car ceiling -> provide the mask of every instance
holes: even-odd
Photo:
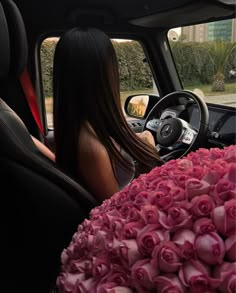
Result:
[[[231,17],[235,15],[236,7],[235,0],[143,0],[54,0],[14,0],[19,8],[25,21],[26,27],[31,27],[49,30],[59,29],[74,25],[104,25],[113,26],[122,25],[127,27],[138,26],[149,28],[168,28],[206,21],[213,21],[217,19]]]

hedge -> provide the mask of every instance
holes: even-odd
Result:
[[[208,84],[212,82],[214,73],[213,70],[213,63],[210,61],[209,56],[204,43],[180,42],[171,42],[170,44],[179,75],[184,85],[201,84]],[[145,61],[145,55],[142,47],[137,41],[121,42],[113,41],[113,43],[118,59],[120,74],[120,86],[122,91],[149,88],[153,87],[152,80],[152,76],[149,65]],[[43,41],[41,48],[41,57],[42,71],[44,91],[46,96],[52,96],[52,91],[53,57],[56,43],[55,39]],[[231,69],[236,67],[236,55],[234,50],[231,54],[225,67],[225,79],[227,82],[229,78],[228,71]]]

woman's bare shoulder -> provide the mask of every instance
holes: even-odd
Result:
[[[96,156],[96,155],[104,153],[106,153],[106,150],[104,146],[99,140],[96,134],[91,127],[83,127],[80,132],[78,149],[80,157],[82,155],[87,155],[91,156],[92,154]]]

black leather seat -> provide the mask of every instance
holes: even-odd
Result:
[[[0,292],[41,292],[49,292],[53,287],[60,268],[60,255],[63,249],[67,246],[78,226],[88,215],[90,211],[97,203],[91,195],[78,184],[61,172],[38,152],[25,125],[16,113],[3,101],[4,97],[0,101],[0,182],[1,190],[0,231],[1,239],[0,243],[1,259]],[[4,1],[4,10],[7,10],[7,22],[0,2],[0,79],[7,79],[9,70],[10,48],[13,43],[11,35],[9,44],[8,29],[16,19],[14,15],[19,13],[13,1]]]

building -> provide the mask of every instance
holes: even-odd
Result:
[[[205,24],[198,24],[200,25],[196,25],[184,27],[181,28],[181,39],[184,41],[203,42],[206,41],[207,37],[207,25]]]
[[[231,20],[226,20],[208,23],[206,24],[202,24],[185,27],[181,27],[181,39],[187,41],[202,42],[206,41],[210,41],[218,39],[235,42],[236,40],[236,19],[229,19]]]
[[[212,22],[208,24],[208,31],[207,33],[208,41],[211,41],[219,39],[227,41],[231,41],[232,31],[232,20],[230,19],[226,20],[225,20],[218,22]]]

